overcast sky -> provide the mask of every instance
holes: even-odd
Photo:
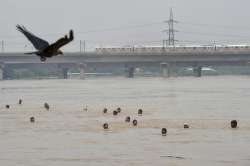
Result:
[[[168,28],[167,24],[163,24],[164,20],[168,20],[171,6],[174,12],[174,18],[180,22],[174,26],[179,31],[176,36],[180,43],[213,43],[214,40],[217,43],[250,43],[250,0],[0,0],[0,21],[1,25],[0,32],[0,40],[6,41],[6,49],[23,48],[25,43],[29,43],[25,37],[16,30],[15,25],[20,24],[25,25],[29,30],[50,42],[56,40],[71,29],[75,31],[76,40],[66,49],[78,49],[79,45],[79,40],[86,40],[87,47],[92,48],[96,46],[115,45],[153,45],[160,44],[162,39],[168,36],[161,31]]]

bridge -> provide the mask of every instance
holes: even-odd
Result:
[[[170,76],[170,72],[172,67],[176,67],[180,66],[185,67],[193,67],[195,76],[201,76],[201,71],[202,67],[211,66],[220,66],[225,65],[244,66],[249,65],[250,59],[250,52],[246,51],[241,52],[237,51],[233,52],[215,52],[189,52],[185,53],[165,52],[137,53],[139,52],[115,53],[99,53],[95,52],[87,53],[66,53],[62,56],[57,56],[52,58],[48,58],[46,62],[41,62],[38,56],[32,55],[26,55],[22,53],[0,53],[0,80],[4,79],[6,78],[5,71],[8,67],[15,66],[31,68],[35,66],[45,66],[47,67],[52,66],[56,67],[62,71],[64,78],[67,78],[68,69],[73,67],[80,69],[80,76],[83,80],[85,71],[89,68],[112,68],[115,70],[118,68],[124,68],[124,71],[126,71],[128,77],[133,77],[135,68],[146,67],[158,67],[161,69],[163,76]]]

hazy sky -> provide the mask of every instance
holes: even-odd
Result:
[[[72,28],[75,32],[76,40],[65,49],[74,49],[78,50],[79,44],[79,40],[86,40],[87,45],[90,49],[96,46],[127,45],[150,45],[161,44],[161,40],[168,36],[161,31],[169,27],[163,22],[169,18],[170,9],[172,6],[174,13],[174,18],[180,22],[174,26],[179,30],[175,37],[182,43],[211,43],[215,41],[218,43],[250,43],[250,0],[0,0],[0,20],[1,24],[0,33],[0,40],[4,40],[6,44],[6,49],[24,49],[24,44],[29,42],[15,28],[15,24],[23,24],[32,32],[51,42],[57,39],[66,33]]]

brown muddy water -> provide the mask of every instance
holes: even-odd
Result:
[[[40,166],[48,165],[53,166],[78,166],[82,165],[99,166],[115,166],[119,165],[130,166],[160,165],[179,166],[228,166],[233,165],[250,166],[250,77],[244,76],[219,76],[196,78],[191,77],[173,78],[136,78],[132,79],[122,78],[92,78],[84,80],[17,80],[0,82],[0,165],[9,166],[31,165]],[[138,120],[138,126],[134,127],[131,123],[124,123],[126,115]],[[238,119],[238,129],[230,129],[231,119]],[[114,117],[111,112],[120,106],[122,111],[119,115]],[[161,132],[162,127],[167,128],[167,135],[162,137]],[[46,111],[43,105],[47,101],[50,105],[50,110]],[[109,130],[103,130],[103,123],[109,123]],[[183,123],[189,123],[190,129],[183,129]],[[138,116],[137,111],[140,107],[143,111],[142,116]],[[104,107],[108,108],[108,114],[101,113]],[[18,104],[19,98],[23,98],[23,105]],[[30,122],[31,116],[35,116],[35,123]],[[10,105],[10,109],[5,108],[6,103]],[[83,109],[87,107],[87,111]]]

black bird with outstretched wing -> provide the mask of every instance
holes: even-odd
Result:
[[[46,60],[46,58],[54,56],[61,54],[63,54],[61,50],[59,50],[61,47],[67,44],[73,40],[74,38],[73,30],[70,30],[69,35],[69,37],[66,35],[63,37],[59,39],[54,43],[50,44],[46,41],[36,36],[32,33],[27,30],[24,26],[17,25],[17,30],[24,34],[27,38],[33,45],[37,50],[37,51],[29,53],[27,54],[35,54],[39,56],[42,62]]]

